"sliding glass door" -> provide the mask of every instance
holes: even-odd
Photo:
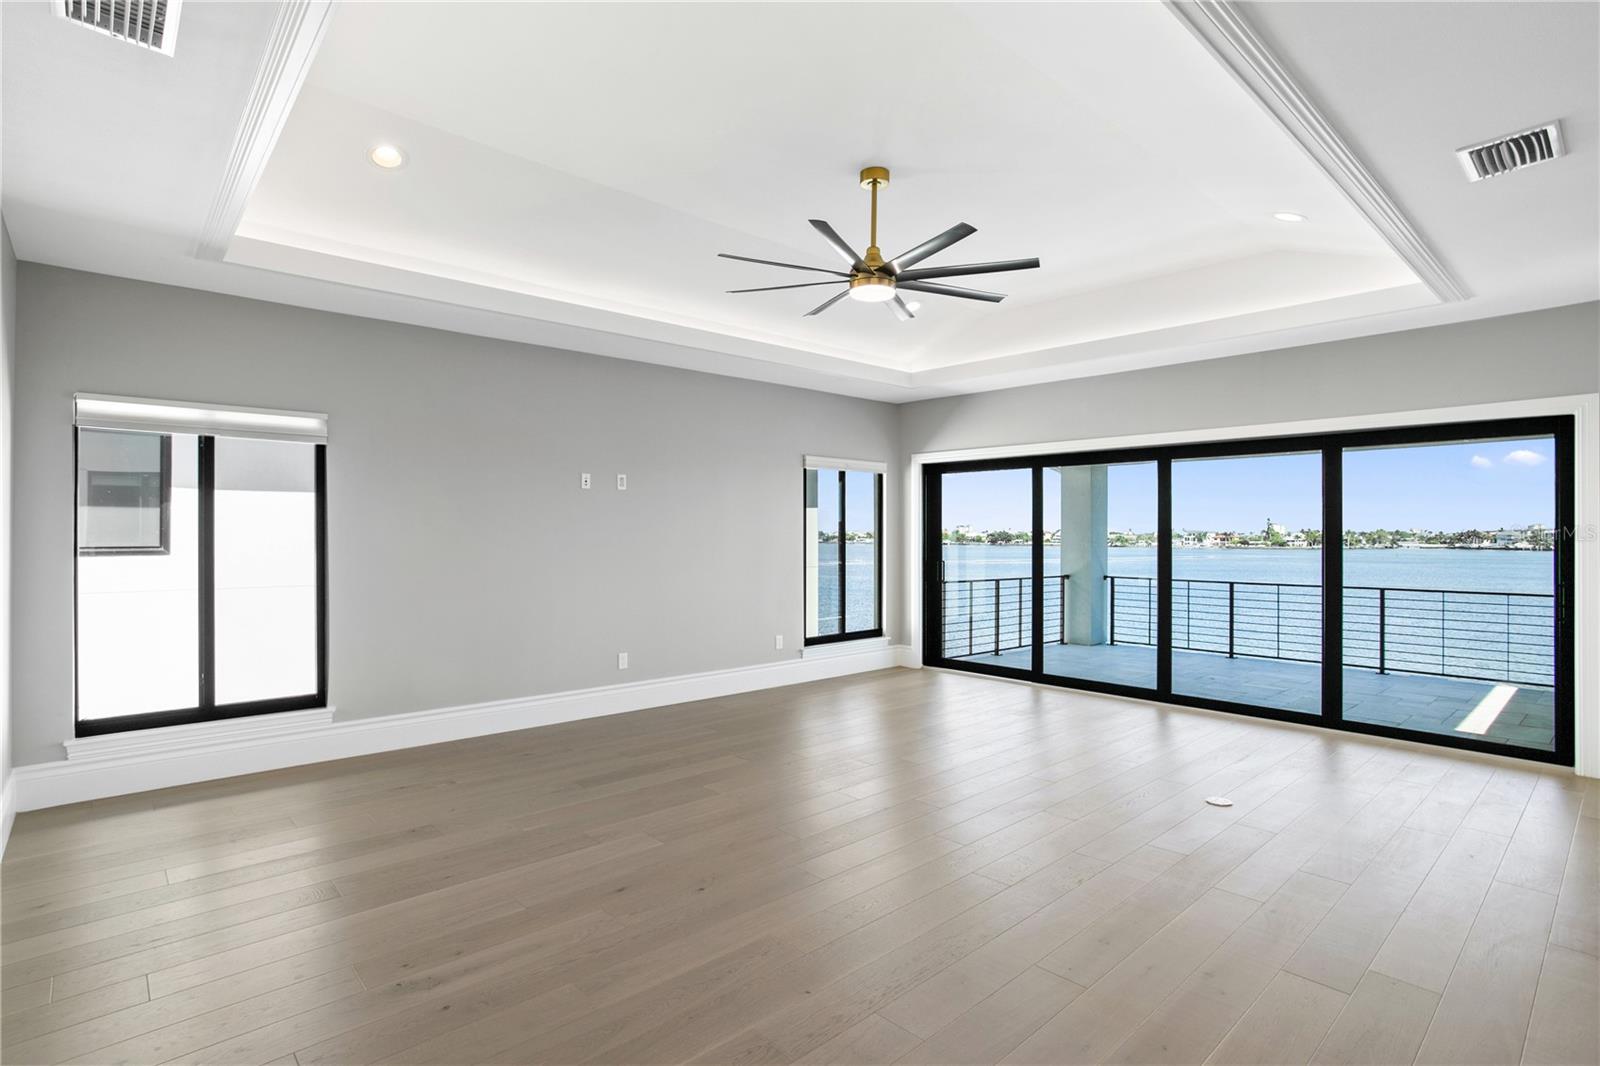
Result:
[[[1546,418],[1070,454],[926,468],[924,662],[1115,693],[1570,764],[1573,751],[1572,639],[1573,501],[1571,419]]]
[[[1557,442],[1551,435],[1347,449],[1343,455],[1345,578],[1342,686],[1347,720],[1552,751],[1556,748],[1558,659]]]
[[[1154,689],[1157,681],[1157,534],[1158,474],[1156,462],[1046,466],[1042,470],[1044,531],[1046,624],[1042,670],[1049,677],[1084,680],[1136,689]]]
[[[1024,672],[1034,669],[1035,548],[1032,468],[1025,467],[944,474],[936,487],[938,499],[937,596],[942,656],[985,668]],[[1051,595],[1045,602],[1048,626],[1059,613],[1060,597]]]
[[[1172,463],[1172,692],[1176,695],[1310,714],[1322,712],[1321,455],[1316,452],[1182,459]]]

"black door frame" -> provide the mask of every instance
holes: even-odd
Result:
[[[1574,762],[1575,489],[1572,415],[1445,423],[1262,438],[1242,438],[1174,445],[1092,450],[927,464],[923,468],[923,661],[925,665],[1175,704],[1569,766]],[[1343,718],[1343,670],[1329,665],[1343,663],[1343,557],[1343,519],[1343,453],[1351,448],[1438,444],[1524,437],[1552,437],[1555,454],[1555,732],[1553,752]],[[1321,712],[1315,715],[1172,692],[1172,462],[1185,460],[1316,452],[1321,458],[1323,545],[1322,555]],[[1157,466],[1157,610],[1156,685],[1149,688],[1049,675],[1043,671],[1043,469],[1049,467],[1155,462]],[[946,473],[1030,469],[1033,483],[1033,612],[1031,668],[1008,667],[944,657],[942,643],[942,476]]]

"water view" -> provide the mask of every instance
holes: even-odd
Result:
[[[1551,593],[1554,586],[1554,552],[1419,548],[1346,549],[1343,554],[1346,586],[1398,586],[1467,591]],[[1175,562],[1187,578],[1302,584],[1320,584],[1321,551],[1260,548],[1174,549]],[[945,544],[945,580],[1027,577],[1031,574],[1031,545]],[[1152,578],[1156,577],[1156,550],[1152,547],[1107,548],[1107,573],[1120,576]],[[1049,575],[1061,574],[1059,545],[1044,545],[1044,572]],[[858,545],[849,545],[847,564],[854,563]]]
[[[1550,749],[1554,742],[1556,569],[1554,441],[1535,438],[1345,448],[1342,457],[1342,531],[1324,538],[1322,450],[1172,459],[1166,508],[1172,538],[1170,690],[1173,695],[1308,715],[1322,714],[1326,668],[1342,669],[1345,720]],[[1157,577],[1158,463],[1136,462],[946,472],[940,475],[940,647],[947,658],[1141,690],[1156,689],[1161,595]],[[1325,538],[1342,551],[1341,661],[1323,664]],[[1036,511],[1043,516],[1042,630],[1036,636],[1031,525]]]

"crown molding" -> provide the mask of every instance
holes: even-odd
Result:
[[[1229,0],[1166,0],[1167,6],[1309,154],[1441,302],[1452,303],[1466,300],[1472,295],[1442,263],[1393,200],[1245,19],[1239,4]]]
[[[278,5],[278,13],[270,33],[235,136],[224,175],[194,250],[195,257],[217,261],[223,260],[241,219],[247,202],[265,168],[306,77],[326,29],[333,6],[332,0],[285,0]]]

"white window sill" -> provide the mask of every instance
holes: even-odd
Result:
[[[189,724],[129,730],[116,733],[66,740],[64,744],[68,761],[115,759],[156,754],[169,755],[200,753],[208,750],[291,738],[325,727],[332,722],[335,708],[329,707],[273,713]]]
[[[806,646],[802,647],[802,658],[829,658],[890,648],[890,642],[887,636],[856,639],[824,644]]]

